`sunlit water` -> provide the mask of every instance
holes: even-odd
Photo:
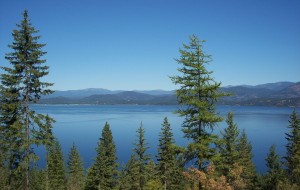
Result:
[[[38,113],[48,114],[56,120],[53,131],[60,142],[66,159],[69,151],[74,142],[77,146],[84,161],[85,167],[90,167],[96,155],[96,149],[99,138],[101,135],[101,130],[107,121],[110,125],[116,145],[119,163],[126,163],[130,157],[136,137],[136,131],[142,122],[146,132],[145,137],[150,148],[149,153],[155,158],[157,147],[159,134],[164,117],[168,117],[170,123],[173,130],[175,140],[177,144],[184,146],[187,144],[187,140],[183,138],[183,134],[180,127],[183,120],[184,119],[173,113],[178,106],[142,106],[134,105],[130,106],[126,105],[107,106],[85,105],[34,105],[33,107]],[[217,109],[220,115],[225,118],[228,112],[231,111],[235,113],[234,121],[239,125],[240,130],[245,129],[253,147],[253,152],[254,156],[253,160],[259,172],[266,172],[265,160],[269,147],[274,143],[277,147],[278,152],[282,157],[285,153],[285,134],[288,130],[288,120],[293,108],[265,107],[227,106],[219,106]],[[45,151],[40,148],[36,151],[40,157],[39,166],[44,167],[45,163]],[[217,133],[226,126],[226,122],[220,122],[214,132]]]

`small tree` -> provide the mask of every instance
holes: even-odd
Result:
[[[238,163],[236,163],[240,166],[243,166],[243,172],[241,173],[241,177],[244,181],[245,183],[246,189],[253,189],[251,188],[255,187],[256,179],[256,173],[255,166],[253,163],[252,158],[253,156],[252,151],[252,147],[250,142],[248,142],[248,139],[245,130],[243,130],[241,135],[239,139],[238,140],[237,149],[239,153]]]
[[[197,159],[196,164],[200,170],[204,170],[208,163],[215,154],[215,150],[211,145],[217,139],[207,129],[213,129],[218,122],[222,121],[222,118],[216,114],[215,104],[219,98],[225,95],[225,94],[219,92],[219,90],[221,83],[215,82],[211,75],[213,73],[206,69],[206,65],[211,61],[211,56],[204,53],[203,50],[203,41],[199,40],[195,35],[191,35],[189,45],[183,45],[183,49],[178,50],[181,55],[180,59],[176,59],[177,63],[183,66],[178,69],[180,75],[171,77],[172,82],[180,85],[180,89],[176,90],[176,94],[179,104],[183,106],[177,112],[180,116],[184,117],[183,128],[184,136],[192,141],[188,146],[188,153],[187,160],[189,161]]]
[[[139,164],[138,162],[135,154],[132,154],[129,160],[126,165],[126,169],[128,177],[128,181],[130,185],[130,188],[127,189],[134,190],[138,190],[140,186],[140,181],[139,168]]]
[[[45,170],[41,169],[33,168],[32,170],[31,168],[30,175],[30,188],[34,190],[43,190],[47,189],[47,172]]]
[[[269,150],[269,152],[266,159],[266,166],[269,168],[265,177],[266,189],[276,189],[278,186],[279,182],[283,180],[284,178],[283,172],[282,165],[280,161],[280,157],[277,154],[275,145],[272,145]]]
[[[175,139],[174,141],[172,130],[167,118],[165,116],[162,126],[159,139],[158,152],[157,159],[158,163],[157,167],[158,173],[160,176],[160,178],[165,190],[168,189],[179,189],[181,185],[180,183],[181,182],[176,179],[178,177],[178,173],[180,173],[180,167],[178,162],[176,158],[175,148]]]
[[[121,168],[121,171],[119,172],[118,181],[118,188],[116,189],[121,190],[130,190],[132,182],[131,184],[131,182],[128,169],[127,167],[128,166],[123,164]]]
[[[222,138],[221,140],[222,142],[219,147],[220,151],[221,161],[220,165],[218,169],[221,170],[221,174],[225,176],[230,182],[231,178],[229,174],[230,172],[233,168],[235,164],[239,163],[239,153],[237,149],[238,140],[239,136],[239,130],[237,126],[234,122],[233,120],[234,114],[230,112],[227,116],[226,122],[228,126],[228,127],[224,129],[224,132],[221,132]]]
[[[150,160],[148,164],[147,163],[146,172],[147,176],[146,178],[146,182],[143,189],[146,190],[161,190],[163,189],[163,185],[162,185],[160,180],[159,177],[158,173],[157,166],[153,160]]]
[[[188,169],[188,171],[183,173],[184,177],[186,178],[189,183],[189,188],[186,189],[198,190],[202,189],[207,190],[233,190],[233,189],[226,181],[226,177],[222,176],[220,177],[216,177],[215,173],[215,169],[213,165],[209,165],[206,172],[198,170],[198,169],[192,167]]]
[[[287,154],[285,158],[286,162],[287,172],[291,182],[294,183],[298,184],[299,187],[300,185],[300,120],[295,110],[291,114],[289,122],[289,127],[290,131],[286,134],[286,138],[288,142],[286,146],[287,150]]]
[[[65,190],[66,186],[66,182],[65,169],[63,155],[60,144],[59,143],[56,139],[52,145],[48,147],[47,169],[47,170],[49,189],[54,190]]]
[[[67,189],[72,190],[79,190],[83,189],[84,185],[84,173],[83,163],[79,153],[74,143],[69,154],[69,159],[67,165],[67,178],[68,182],[67,185]]]
[[[147,177],[146,170],[147,167],[146,167],[150,159],[150,156],[146,153],[149,148],[147,145],[144,135],[145,135],[145,128],[144,130],[143,125],[141,122],[141,124],[137,131],[137,138],[138,136],[137,142],[133,145],[135,145],[134,151],[138,167],[139,188],[141,190],[142,190],[146,182]]]

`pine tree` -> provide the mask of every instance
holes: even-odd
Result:
[[[183,45],[184,49],[180,49],[179,51],[181,55],[180,59],[176,60],[178,64],[183,65],[177,70],[182,74],[180,75],[171,77],[172,82],[180,85],[180,89],[176,90],[176,93],[179,104],[183,106],[176,112],[185,119],[183,123],[183,130],[185,137],[193,141],[188,146],[188,152],[187,161],[196,160],[196,164],[199,169],[203,170],[216,152],[210,145],[215,141],[216,137],[209,132],[208,129],[213,129],[218,122],[222,121],[222,118],[216,114],[215,104],[219,98],[226,95],[218,91],[221,84],[214,81],[214,80],[211,76],[212,72],[208,71],[205,67],[211,60],[211,56],[204,53],[202,45],[204,41],[199,40],[195,35],[191,35],[189,45]]]
[[[73,146],[71,148],[69,155],[69,159],[67,165],[67,181],[68,181],[67,185],[67,189],[72,190],[79,190],[83,189],[84,185],[84,173],[83,162],[77,149],[74,143]]]
[[[63,154],[59,142],[56,140],[52,145],[48,147],[47,169],[47,171],[49,187],[50,190],[65,190],[66,186],[65,168],[64,163]]]
[[[138,162],[135,154],[131,154],[131,156],[129,160],[126,165],[126,169],[128,177],[128,179],[130,186],[129,190],[139,190],[140,185],[139,170],[139,164]]]
[[[137,142],[133,145],[135,145],[134,152],[137,160],[138,170],[139,186],[139,190],[141,190],[143,189],[147,179],[146,168],[147,165],[150,159],[150,156],[146,153],[149,148],[147,145],[144,135],[145,135],[145,128],[144,130],[143,125],[141,122],[141,124],[137,131],[137,138],[138,136]]]
[[[252,152],[252,147],[250,143],[248,140],[245,130],[243,130],[238,140],[237,149],[239,153],[239,162],[237,163],[239,166],[243,166],[243,170],[241,174],[241,178],[242,178],[246,186],[246,189],[252,189],[255,187],[256,179],[256,174],[255,165],[253,164],[252,157],[253,157]]]
[[[152,160],[150,160],[147,165],[146,168],[146,182],[143,189],[146,190],[162,190],[163,188],[163,186],[159,178],[157,167],[154,161]]]
[[[43,96],[52,92],[46,88],[52,85],[52,84],[40,81],[42,80],[40,79],[48,74],[48,67],[43,64],[47,61],[40,58],[47,53],[41,50],[46,44],[39,44],[38,40],[40,36],[35,35],[38,31],[33,27],[28,16],[28,12],[24,10],[23,19],[20,24],[17,24],[18,30],[14,30],[12,34],[14,42],[9,46],[12,50],[12,52],[6,54],[5,58],[9,61],[13,68],[2,67],[5,73],[2,77],[4,89],[4,95],[9,98],[11,103],[18,107],[12,108],[11,116],[17,112],[16,118],[18,122],[18,126],[14,121],[13,125],[17,128],[19,135],[14,134],[14,138],[18,138],[20,145],[18,149],[22,151],[19,160],[19,167],[21,164],[24,173],[25,181],[24,189],[29,190],[29,180],[30,162],[37,159],[34,153],[32,144],[43,144],[47,143],[49,139],[44,139],[47,137],[52,136],[47,133],[51,132],[51,124],[53,121],[50,117],[40,114],[36,114],[30,107],[30,103],[35,103]]]
[[[30,189],[37,190],[43,190],[47,189],[47,172],[45,170],[41,169],[39,169],[33,168],[32,170],[31,168],[30,175]]]
[[[131,183],[129,173],[129,172],[127,167],[128,166],[123,164],[121,167],[121,171],[119,173],[118,184],[118,188],[116,189],[121,190],[130,190],[131,186]]]
[[[239,163],[239,153],[237,149],[238,140],[239,134],[239,130],[237,126],[234,122],[233,120],[234,114],[230,112],[227,116],[226,122],[228,126],[228,127],[224,129],[224,132],[221,132],[222,138],[222,144],[219,146],[221,158],[221,164],[219,167],[220,171],[221,169],[221,174],[225,176],[230,182],[231,178],[229,175],[230,171],[235,167],[234,165]]]
[[[9,189],[7,188],[8,184],[7,186],[8,180],[8,175],[7,170],[5,166],[4,158],[4,154],[1,150],[0,148],[0,189]]]
[[[174,141],[172,130],[167,118],[165,116],[162,126],[160,134],[158,149],[158,153],[157,157],[158,165],[157,167],[160,178],[165,190],[168,189],[179,189],[178,185],[180,185],[176,179],[177,175],[176,175],[180,169],[179,168],[178,161],[176,160],[175,145],[175,139]]]
[[[265,189],[276,189],[281,180],[285,179],[284,178],[283,172],[282,165],[280,161],[280,157],[277,154],[275,145],[272,145],[269,150],[269,152],[266,159],[266,165],[268,168],[267,175],[266,173],[265,180],[266,185]]]
[[[291,115],[290,114],[289,127],[290,131],[286,134],[286,138],[288,142],[286,146],[287,150],[287,154],[285,158],[286,162],[287,172],[291,182],[296,183],[299,187],[300,185],[300,120],[295,110],[294,109]]]
[[[22,126],[20,112],[21,114],[21,102],[19,98],[19,93],[17,87],[18,82],[13,69],[1,67],[8,73],[1,74],[0,99],[0,147],[2,162],[2,166],[7,170],[7,174],[5,178],[1,178],[6,185],[8,189],[17,189],[21,188],[24,179],[23,178],[22,173],[19,172],[20,170],[22,158],[24,157],[24,152],[22,148],[24,143],[24,135],[22,132]]]
[[[108,123],[106,123],[102,131],[102,138],[101,136],[100,141],[98,144],[97,152],[97,156],[93,165],[88,171],[87,179],[86,183],[85,188],[86,189],[90,190],[97,189],[109,190],[115,188],[117,184],[117,166],[118,166],[116,162],[117,158],[116,153],[116,147],[113,140],[112,133],[110,129],[110,127]]]

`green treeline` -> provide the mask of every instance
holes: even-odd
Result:
[[[11,52],[5,55],[12,67],[2,67],[0,96],[0,189],[7,190],[29,189],[34,190],[113,190],[187,190],[256,189],[284,189],[295,190],[300,188],[300,119],[295,110],[291,113],[288,126],[289,130],[286,134],[286,154],[282,159],[277,155],[275,145],[271,146],[266,159],[267,173],[263,175],[258,174],[252,161],[252,147],[245,130],[240,131],[238,126],[234,121],[234,113],[228,113],[226,120],[227,126],[219,136],[211,133],[223,118],[218,115],[215,106],[219,98],[230,95],[219,92],[221,83],[215,81],[211,76],[212,72],[207,70],[206,66],[211,60],[211,56],[203,52],[203,41],[192,35],[188,44],[184,44],[179,51],[181,57],[176,60],[179,66],[178,70],[180,74],[169,78],[179,87],[176,91],[177,101],[182,106],[175,112],[183,117],[182,130],[185,138],[189,140],[187,147],[181,147],[176,144],[168,118],[163,118],[156,155],[150,155],[148,151],[149,147],[145,136],[146,132],[142,122],[136,132],[136,137],[130,158],[126,164],[120,165],[117,161],[117,151],[114,138],[108,122],[104,126],[96,148],[97,155],[92,164],[86,171],[83,166],[83,161],[75,144],[70,149],[67,160],[64,159],[60,144],[52,132],[52,123],[55,122],[51,117],[37,113],[31,108],[32,103],[36,103],[44,95],[52,93],[48,88],[53,84],[42,81],[42,78],[48,74],[48,67],[42,56],[46,54],[42,49],[46,44],[38,44],[40,36],[36,35],[38,31],[32,26],[26,10],[21,22],[13,32],[13,41],[10,46]],[[35,165],[38,159],[34,149],[35,145],[40,145],[46,147],[46,168],[39,168]]]

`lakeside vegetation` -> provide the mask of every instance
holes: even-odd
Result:
[[[58,140],[53,136],[52,127],[54,119],[49,116],[36,113],[31,109],[31,104],[39,101],[41,96],[52,93],[49,89],[51,83],[42,82],[42,78],[48,74],[48,69],[42,57],[45,53],[42,49],[45,45],[38,43],[39,36],[34,36],[37,32],[31,24],[27,11],[24,11],[24,18],[13,33],[14,40],[11,46],[12,52],[6,55],[6,59],[11,63],[11,67],[2,67],[5,73],[1,75],[0,127],[0,189],[73,189],[86,189],[90,190],[97,189],[141,190],[178,189],[270,189],[300,189],[300,119],[295,110],[291,114],[288,126],[290,130],[286,135],[287,143],[287,155],[281,159],[276,152],[276,147],[272,146],[266,159],[267,173],[263,175],[258,174],[252,161],[252,148],[245,131],[239,131],[238,125],[234,121],[234,114],[229,112],[226,119],[227,127],[218,137],[210,132],[222,119],[216,112],[215,106],[220,98],[227,95],[219,91],[221,83],[215,82],[211,76],[212,72],[207,70],[205,66],[210,62],[210,56],[203,52],[203,41],[192,35],[188,44],[184,44],[180,52],[180,58],[177,59],[180,75],[171,77],[172,81],[180,87],[175,91],[178,102],[182,107],[176,112],[185,119],[182,125],[182,130],[185,136],[190,142],[187,147],[179,147],[174,140],[171,126],[166,117],[162,123],[157,155],[149,155],[147,151],[149,147],[145,138],[145,132],[142,122],[138,129],[136,139],[130,160],[123,166],[117,163],[115,140],[110,129],[109,122],[105,124],[98,142],[97,155],[92,166],[86,170],[75,144],[70,150],[67,162],[63,159],[63,154]],[[47,148],[47,161],[46,168],[39,168],[34,165],[38,158],[34,153],[33,145],[41,145]],[[193,167],[186,167],[188,162]]]

